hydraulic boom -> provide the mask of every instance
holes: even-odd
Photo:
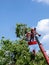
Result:
[[[40,49],[43,54],[44,58],[45,58],[48,65],[49,65],[49,59],[47,55],[45,50],[44,50],[43,46],[39,41],[36,35],[35,38],[38,44]]]

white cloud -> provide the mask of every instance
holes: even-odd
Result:
[[[48,43],[49,41],[49,34],[45,35],[44,35],[41,41],[45,43]]]
[[[37,25],[37,30],[45,34],[49,34],[49,19],[42,19],[44,20],[40,20]]]
[[[49,49],[49,19],[42,19],[44,20],[40,20],[37,25],[37,30],[41,33],[42,37],[41,42],[43,43],[45,50]]]
[[[41,2],[42,3],[49,4],[49,0],[33,0],[31,1],[35,1],[39,3]]]
[[[49,57],[49,50],[46,51],[46,52]]]
[[[49,34],[45,35],[44,35],[42,39],[41,40],[41,41],[43,45],[45,50],[49,50]]]

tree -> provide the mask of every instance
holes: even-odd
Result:
[[[16,24],[16,32],[15,32],[17,37],[21,38],[25,36],[26,33],[30,31],[30,27],[29,26],[28,28],[26,24]]]
[[[36,55],[35,59],[33,60],[34,55],[33,57],[33,53],[30,52],[29,49],[27,41],[25,39],[23,40],[20,39],[15,41],[14,42],[8,39],[5,39],[5,37],[1,37],[3,38],[0,40],[1,47],[0,52],[0,65],[47,65],[45,60],[41,52],[38,52]],[[22,24],[17,24],[16,27],[16,33],[17,37],[21,38],[25,36],[26,32],[30,31],[30,27],[29,29],[26,25]],[[25,31],[24,32],[24,33],[21,32]]]

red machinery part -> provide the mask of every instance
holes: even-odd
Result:
[[[46,53],[45,48],[44,50],[43,46],[38,39],[38,37],[36,35],[35,38],[38,44],[41,51],[42,52],[45,59],[48,65],[49,65],[49,58]]]
[[[46,53],[46,52],[43,47],[41,43],[40,42],[39,47],[43,54],[45,58],[48,65],[49,65],[49,59]]]
[[[33,45],[37,44],[37,41],[32,41],[27,43],[29,44],[27,45]]]

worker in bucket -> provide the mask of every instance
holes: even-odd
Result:
[[[38,32],[37,34],[36,28],[32,29],[31,30],[30,41],[30,42],[35,40],[35,37],[36,35],[41,36]]]
[[[30,44],[31,42],[34,42],[34,44],[32,44],[35,47],[36,44],[35,44],[35,37],[37,34],[38,36],[42,36],[39,33],[37,33],[36,28],[33,29],[31,29],[31,35],[30,35]],[[34,56],[34,59],[35,59],[36,52],[35,49],[32,50],[32,52]],[[34,44],[35,44],[35,45]]]

